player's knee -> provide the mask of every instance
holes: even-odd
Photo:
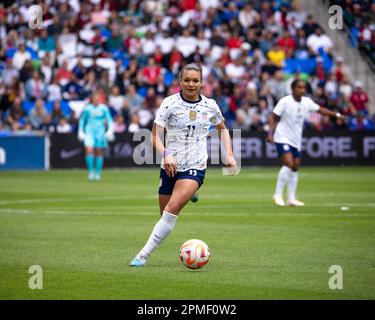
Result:
[[[169,201],[164,210],[168,212],[173,214],[178,215],[182,208],[181,204],[177,201]]]

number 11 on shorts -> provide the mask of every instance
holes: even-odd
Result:
[[[189,175],[196,176],[197,176],[197,170],[189,170]]]

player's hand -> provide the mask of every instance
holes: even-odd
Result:
[[[111,131],[107,131],[105,134],[105,139],[106,137],[107,141],[111,142],[114,141],[114,133]]]
[[[339,119],[343,121],[343,122],[347,122],[349,119],[349,117],[343,114],[339,113],[336,114],[336,119],[339,120]]]
[[[228,171],[228,175],[233,176],[236,174],[237,170],[237,163],[234,157],[232,156],[228,156],[226,160],[227,167]]]
[[[172,155],[169,155],[164,158],[164,167],[166,172],[169,177],[174,177],[174,176],[177,172],[177,165],[176,161],[173,157]]]
[[[80,130],[78,133],[78,140],[81,142],[83,142],[85,138],[85,136],[84,132]]]

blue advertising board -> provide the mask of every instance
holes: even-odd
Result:
[[[49,138],[42,135],[0,135],[0,170],[28,170],[32,169],[43,170],[49,169]]]

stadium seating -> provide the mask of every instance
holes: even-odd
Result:
[[[267,130],[266,118],[261,112],[258,101],[265,98],[268,103],[268,113],[272,111],[282,92],[288,92],[289,79],[298,72],[308,79],[317,76],[319,82],[310,84],[313,89],[310,96],[318,102],[330,101],[329,97],[334,95],[341,103],[321,105],[345,113],[350,117],[356,117],[350,98],[356,79],[350,79],[344,91],[341,87],[342,70],[338,71],[334,54],[321,49],[315,52],[306,45],[309,34],[317,28],[316,24],[306,25],[307,15],[297,1],[286,0],[272,1],[253,1],[254,6],[247,7],[244,2],[213,1],[210,9],[205,1],[194,0],[187,6],[171,0],[155,3],[155,10],[150,12],[144,1],[133,1],[136,7],[132,7],[123,2],[101,1],[99,10],[89,1],[73,6],[68,5],[68,14],[59,14],[62,5],[58,2],[46,3],[46,12],[43,18],[43,26],[51,42],[51,51],[39,50],[38,41],[43,37],[40,30],[33,31],[32,38],[26,24],[12,22],[14,11],[12,7],[1,10],[7,17],[5,25],[7,36],[0,42],[4,53],[0,60],[1,83],[0,98],[0,130],[13,128],[8,117],[12,112],[15,97],[21,97],[24,110],[28,115],[35,104],[25,95],[25,86],[35,70],[41,73],[44,82],[41,96],[38,87],[36,94],[44,100],[47,113],[51,111],[51,100],[59,99],[64,114],[74,124],[93,91],[100,92],[111,109],[114,117],[119,113],[123,114],[127,128],[133,112],[140,112],[138,108],[112,106],[110,101],[115,101],[111,94],[114,87],[118,87],[121,95],[127,102],[129,85],[135,85],[142,107],[155,114],[159,105],[147,106],[147,101],[159,101],[167,95],[178,91],[178,74],[183,64],[194,61],[202,64],[206,83],[202,93],[218,101],[237,101],[229,107],[219,104],[228,119],[228,127],[246,130]],[[346,22],[351,29],[349,45],[358,46],[364,53],[373,54],[373,43],[363,42],[361,36],[361,28],[366,21],[358,18],[367,15],[363,12],[370,9],[370,1],[362,1],[362,12],[353,11],[353,6],[342,0]],[[285,55],[277,64],[267,60],[269,51],[281,40],[287,30],[292,38],[291,49],[283,48]],[[26,50],[31,56],[30,64],[26,63],[18,70],[7,66],[16,53],[20,42],[26,43]],[[325,89],[327,81],[333,81],[337,92],[324,92],[327,99],[320,99],[317,95],[317,86]],[[149,68],[150,58],[155,60],[158,75],[155,80],[145,77],[145,70]],[[240,59],[244,71],[238,78],[229,73],[235,59]],[[189,54],[185,51],[187,40],[181,41],[184,29],[189,31],[193,53]],[[21,16],[30,3],[13,4]],[[239,123],[237,117],[247,109],[245,126]],[[320,130],[324,126],[306,121],[306,126]],[[233,99],[234,87],[239,87],[241,95]],[[282,71],[283,79],[281,83],[276,79],[278,70]],[[149,87],[154,88],[153,97],[146,97]],[[373,115],[366,113],[367,121],[373,122]],[[317,66],[317,59],[322,60],[323,70]],[[16,127],[22,130],[30,126],[21,125]],[[255,118],[264,119],[255,125]],[[335,128],[336,124],[332,119],[331,128]],[[203,31],[203,37],[198,37],[199,31]],[[296,35],[302,31],[302,38]],[[13,81],[9,75],[15,75]]]

